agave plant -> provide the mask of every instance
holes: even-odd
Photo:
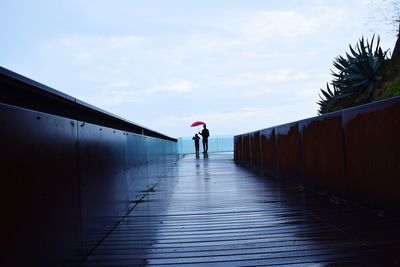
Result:
[[[346,52],[346,56],[344,57],[340,55],[334,59],[333,65],[337,70],[336,72],[332,71],[334,78],[332,82],[333,92],[327,84],[327,90],[325,91],[321,89],[324,99],[320,95],[321,101],[317,102],[320,106],[319,114],[321,114],[347,107],[353,105],[357,102],[355,99],[361,99],[361,102],[369,102],[371,98],[373,91],[377,83],[383,78],[379,75],[379,71],[382,64],[387,58],[387,51],[383,51],[379,46],[380,40],[379,35],[375,47],[374,44],[375,35],[372,37],[371,43],[370,43],[362,37],[354,48],[349,44],[350,53]],[[353,104],[348,103],[353,102]]]
[[[340,101],[347,97],[348,95],[341,94],[338,88],[334,85],[332,86],[333,90],[330,89],[329,84],[327,84],[327,88],[325,92],[323,89],[320,89],[323,96],[319,95],[321,101],[317,102],[320,105],[319,114],[324,114],[333,111],[333,106],[340,106],[342,105],[339,105]]]
[[[333,63],[334,67],[338,68],[338,72],[331,72],[334,77],[332,84],[337,87],[341,94],[354,95],[359,95],[365,93],[365,98],[368,102],[375,86],[382,78],[379,74],[379,70],[383,62],[387,57],[387,51],[383,52],[379,45],[380,39],[378,36],[376,45],[374,49],[374,40],[375,36],[373,36],[370,44],[367,39],[366,44],[363,37],[359,41],[354,50],[350,44],[349,46],[351,55],[346,52],[346,57],[338,56]]]

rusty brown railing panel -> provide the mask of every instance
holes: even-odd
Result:
[[[243,165],[251,167],[269,176],[285,177],[293,179],[301,184],[310,186],[341,197],[365,204],[373,208],[396,212],[400,211],[400,196],[397,189],[400,185],[400,97],[372,103],[332,113],[236,136],[235,137],[235,161]],[[258,141],[255,137],[260,132],[260,146],[256,147]],[[260,167],[256,162],[259,158],[263,159]],[[249,145],[253,149],[248,149]]]
[[[400,196],[399,192],[400,180],[400,104],[399,98],[382,102],[376,105],[372,105],[344,111],[342,114],[346,149],[346,167],[349,186],[350,196],[355,199],[360,199],[365,202],[374,204],[379,207],[394,210],[399,210]]]
[[[277,156],[278,168],[277,175],[283,177],[289,177],[297,179],[301,179],[301,170],[300,139],[299,126],[297,122],[288,124],[275,127],[277,142],[278,152]]]
[[[260,148],[261,143],[260,136],[260,132],[258,131],[256,132],[255,132],[250,136],[251,150],[251,159],[252,165],[254,168],[261,169],[262,167]]]
[[[334,113],[327,116],[314,118],[301,121],[300,125],[302,141],[303,171],[304,183],[316,186],[327,191],[345,196],[347,193],[345,189],[345,169],[344,140],[342,128],[342,122],[341,113]]]
[[[260,150],[262,161],[262,171],[265,175],[274,176],[276,175],[277,171],[277,148],[275,132],[275,128],[271,128],[269,129],[262,130],[260,131],[261,137],[261,145]]]

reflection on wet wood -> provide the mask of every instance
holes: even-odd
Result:
[[[258,176],[234,164],[231,154],[210,154],[208,158],[197,159],[193,156],[189,155],[178,161],[177,165],[161,180],[147,196],[94,252],[83,265],[88,266],[271,266],[279,265],[288,266],[370,266],[393,265],[400,262],[396,249],[400,244],[400,220],[394,218],[380,217],[370,211],[350,204],[330,200],[326,197],[305,191],[298,187],[275,179]]]

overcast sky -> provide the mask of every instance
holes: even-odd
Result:
[[[139,124],[173,137],[190,136],[197,130],[189,127],[192,122],[197,120],[206,121],[212,135],[237,134],[276,125],[317,115],[319,89],[324,88],[331,79],[330,71],[334,58],[348,50],[348,44],[355,44],[362,35],[371,39],[374,31],[380,34],[382,47],[387,50],[395,45],[395,33],[368,23],[371,16],[372,0],[297,0],[157,0],[33,0],[29,1],[13,0],[0,0],[0,22],[1,28],[0,65],[4,67]]]

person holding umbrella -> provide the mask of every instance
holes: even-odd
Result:
[[[201,133],[199,131],[199,133],[202,137],[203,149],[203,153],[207,153],[208,151],[208,140],[210,133],[209,135],[209,131],[206,127],[206,124],[203,124],[203,129]]]
[[[192,122],[191,127],[195,127],[201,125],[203,125],[204,130],[203,128],[202,132],[199,132],[200,135],[202,135],[203,151],[203,153],[207,153],[208,151],[208,140],[210,133],[209,135],[209,131],[206,127],[206,124],[204,122],[200,121],[197,121],[193,123]],[[196,139],[197,133],[196,136],[191,139],[195,140],[195,144],[196,143]]]

